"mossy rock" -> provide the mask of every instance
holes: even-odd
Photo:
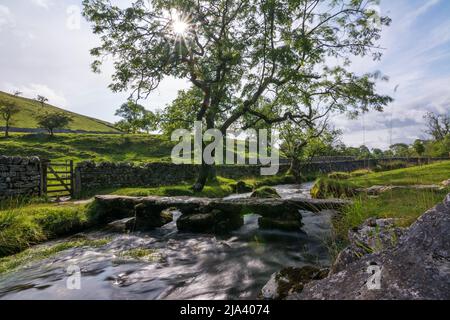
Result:
[[[239,181],[235,184],[232,184],[233,191],[238,194],[246,193],[254,191],[253,190],[253,188],[245,183],[244,181]]]
[[[322,269],[312,266],[306,266],[301,268],[288,267],[272,275],[268,282],[261,291],[261,298],[268,300],[279,300],[284,299],[290,295],[301,292],[306,284],[314,280],[320,280],[324,278],[328,275],[328,269]]]
[[[312,198],[316,199],[335,198],[346,198],[354,196],[358,193],[356,186],[349,182],[344,180],[337,180],[326,178],[319,178],[315,183],[310,192]]]
[[[254,191],[251,196],[253,198],[267,198],[280,199],[281,197],[274,188],[268,187],[261,187]]]

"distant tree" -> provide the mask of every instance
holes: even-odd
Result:
[[[280,137],[282,142],[280,146],[280,153],[291,160],[291,165],[289,172],[300,182],[302,178],[301,172],[304,165],[310,162],[315,156],[323,155],[324,151],[332,149],[332,145],[334,144],[341,133],[337,130],[330,128],[328,124],[316,125],[305,129],[303,127],[291,122],[285,122],[280,128]]]
[[[17,97],[22,95],[24,93],[20,92],[22,91],[17,90],[13,91],[13,95]]]
[[[5,122],[5,138],[9,137],[9,132],[11,122],[12,124],[12,119],[15,113],[16,115],[20,110],[18,106],[12,101],[3,101],[5,102],[0,102],[0,114],[2,118]]]
[[[202,103],[202,95],[200,90],[195,87],[191,88],[191,89],[179,91],[177,96],[163,111],[158,114],[160,124],[160,128],[163,133],[170,136],[173,131],[177,129],[191,129],[196,119],[196,110],[198,105]]]
[[[394,156],[399,157],[408,157],[409,155],[409,151],[408,153],[409,147],[407,144],[403,143],[396,143],[398,144],[391,145],[390,148]]]
[[[425,132],[433,137],[435,141],[440,141],[444,140],[446,136],[450,135],[450,114],[446,115],[441,113],[440,115],[430,112],[424,116],[427,123],[428,130]]]
[[[373,150],[372,148],[372,155],[376,158],[382,158],[383,156],[384,155],[382,150],[378,148],[374,148]]]
[[[370,158],[371,154],[370,150],[367,146],[363,145],[359,147],[359,154],[358,158],[362,159],[366,159]]]
[[[39,126],[47,130],[52,137],[54,136],[54,130],[58,129],[62,129],[66,127],[69,123],[73,121],[72,117],[65,113],[61,112],[58,112],[54,113],[45,113],[45,114],[38,117],[38,122]]]
[[[124,118],[115,125],[121,130],[128,133],[137,133],[143,131],[149,132],[156,129],[156,116],[152,112],[147,110],[141,105],[131,101],[129,101],[121,105],[119,109],[117,109],[115,115]]]
[[[422,140],[416,140],[412,146],[415,151],[420,157],[424,154],[425,150],[425,146]]]
[[[41,103],[41,105],[42,109],[45,105],[45,103],[49,101],[48,98],[44,97],[46,96],[38,95],[36,99],[37,101]]]

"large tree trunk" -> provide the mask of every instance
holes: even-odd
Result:
[[[5,129],[5,138],[8,138],[9,136],[9,122],[6,122]]]

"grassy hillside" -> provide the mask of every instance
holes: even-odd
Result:
[[[11,126],[17,128],[37,129],[38,125],[36,119],[37,115],[47,112],[63,112],[71,115],[74,121],[65,129],[76,130],[81,130],[91,132],[119,132],[110,123],[96,119],[74,113],[46,104],[43,108],[40,103],[34,100],[21,97],[17,97],[0,91],[0,101],[11,100],[15,102],[20,107],[20,112],[14,116]],[[4,126],[4,122],[0,122],[0,126]]]
[[[6,139],[0,136],[0,155],[17,156],[37,156],[53,160],[73,160],[76,162],[87,160],[99,161],[144,162],[171,162],[171,151],[177,142],[171,142],[168,137],[161,135],[137,134],[87,134],[65,133],[56,134],[53,138],[46,134],[35,134],[11,133],[10,138]]]
[[[107,134],[58,134],[53,138],[45,134],[25,134],[13,133],[9,139],[0,138],[0,155],[19,156],[38,156],[53,160],[73,160],[77,162],[86,160],[103,161],[145,162],[162,161],[170,161],[171,150],[174,144],[164,137],[159,135],[123,135],[119,134],[115,135]]]
[[[413,167],[369,174],[349,179],[348,181],[362,187],[369,187],[375,185],[409,185],[432,184],[438,184],[444,180],[450,179],[450,161],[444,161],[428,165],[417,166]]]

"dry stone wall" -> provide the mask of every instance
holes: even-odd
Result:
[[[5,198],[26,195],[41,195],[41,163],[39,158],[35,157],[16,157],[0,156],[0,198]]]

